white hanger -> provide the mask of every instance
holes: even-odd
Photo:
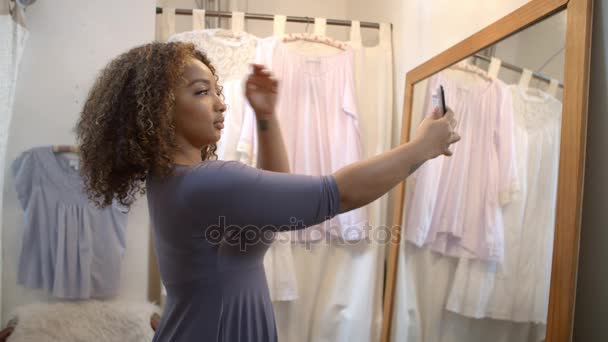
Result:
[[[522,75],[519,82],[519,86],[525,89],[528,89],[533,74],[531,70],[526,68],[523,69]]]
[[[311,34],[305,33],[294,33],[290,34],[284,35],[283,42],[306,41],[310,42],[323,44],[342,50],[346,50],[347,46],[343,43],[333,39],[333,38]]]
[[[491,81],[492,79],[488,74],[487,72],[467,62],[467,58],[451,66],[450,69],[463,71],[466,72],[472,73],[482,78],[487,81]]]
[[[205,29],[205,17],[206,11],[203,9],[193,9],[192,20],[192,30],[201,30]]]
[[[500,69],[502,62],[501,60],[495,57],[491,57],[491,60],[488,71],[488,75],[493,79],[497,79]]]

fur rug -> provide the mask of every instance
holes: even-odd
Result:
[[[104,301],[91,300],[83,301],[52,303],[38,303],[21,306],[9,317],[16,317],[18,321],[14,331],[7,341],[12,342],[85,342],[93,341],[98,342],[148,342],[152,340],[154,333],[150,324],[150,319],[153,314],[161,312],[158,306],[144,302]]]

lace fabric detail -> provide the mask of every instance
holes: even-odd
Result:
[[[537,89],[524,89],[518,86],[512,86],[514,117],[515,124],[521,127],[525,127],[529,130],[540,130],[546,127],[552,127],[552,124],[557,123],[561,121],[562,105],[560,101],[554,98],[547,93]]]
[[[249,71],[249,64],[254,60],[256,47],[258,38],[245,32],[234,33],[234,32],[221,29],[208,29],[183,32],[173,35],[169,38],[169,42],[192,42],[198,50],[204,52],[209,58],[216,70],[221,84],[233,80],[241,80]]]

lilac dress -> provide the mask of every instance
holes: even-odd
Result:
[[[414,187],[405,218],[406,238],[415,245],[427,247],[438,253],[452,257],[501,262],[504,258],[504,225],[502,208],[516,196],[518,189],[517,163],[513,133],[512,95],[508,86],[498,79],[489,80],[472,74],[473,82],[466,82],[470,74],[454,73],[449,69],[430,77],[424,113],[432,113],[431,95],[441,84],[445,89],[446,101],[453,110],[458,124],[457,130],[462,136],[461,141],[453,146],[453,157],[447,158],[442,156],[429,161],[413,174]]]
[[[151,174],[147,180],[147,195],[154,232],[154,242],[162,280],[167,290],[167,302],[154,341],[228,341],[232,342],[259,341],[277,341],[274,316],[263,266],[264,255],[274,239],[275,232],[300,229],[320,223],[339,213],[339,193],[333,176],[309,176],[285,174],[259,170],[234,161],[206,161],[194,166],[174,165],[174,175],[163,181]]]
[[[15,187],[19,202],[24,211],[24,223],[17,275],[17,283],[27,288],[44,290],[51,297],[70,299],[111,298],[119,294],[122,258],[126,249],[126,232],[128,220],[127,208],[115,202],[110,206],[100,210],[90,203],[84,190],[84,184],[78,170],[79,160],[77,154],[61,153],[54,153],[51,146],[40,146],[24,151],[11,164]]]

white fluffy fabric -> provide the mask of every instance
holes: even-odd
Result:
[[[50,303],[39,303],[20,306],[11,317],[16,317],[18,322],[13,333],[7,341],[12,342],[86,342],[90,341],[103,342],[148,342],[152,340],[154,333],[150,324],[150,319],[153,314],[161,312],[158,306],[144,302],[104,301],[90,300],[92,301]]]

